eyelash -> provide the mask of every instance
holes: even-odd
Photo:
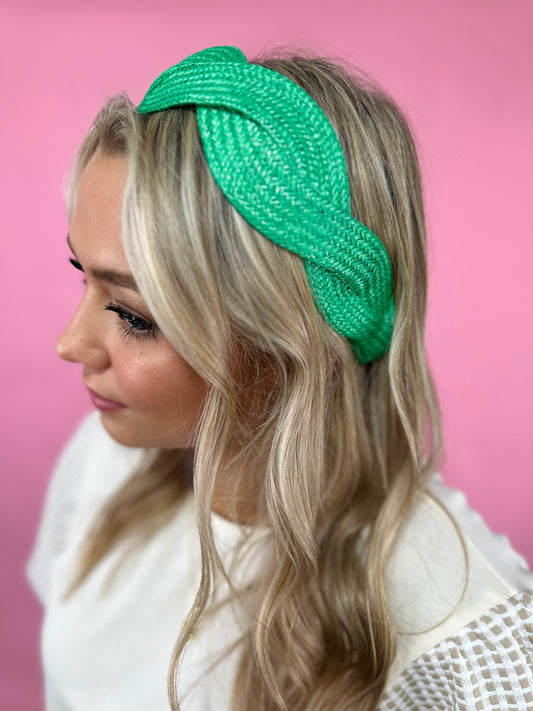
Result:
[[[157,327],[151,322],[136,315],[114,303],[110,301],[104,308],[117,314],[120,319],[129,326],[124,325],[120,328],[122,337],[126,340],[132,339],[143,340],[153,339],[157,337]],[[77,260],[70,258],[69,261],[74,267],[80,271],[84,271],[81,265]],[[87,281],[84,276],[82,284],[87,285]]]
[[[134,314],[113,303],[109,303],[104,308],[117,314],[120,319],[130,325],[121,327],[121,332],[125,340],[132,338],[143,340],[154,338],[157,336],[155,325],[148,321]]]

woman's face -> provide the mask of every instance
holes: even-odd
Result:
[[[69,243],[74,255],[72,264],[84,272],[86,283],[85,291],[75,314],[57,344],[57,352],[64,360],[83,363],[83,380],[95,405],[101,412],[102,424],[113,439],[126,446],[173,448],[190,446],[192,432],[199,418],[207,390],[207,384],[176,351],[158,329],[143,299],[137,290],[123,248],[121,238],[121,212],[126,163],[122,156],[104,156],[97,153],[88,164],[81,177],[70,226]]]

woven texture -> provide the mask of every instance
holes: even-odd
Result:
[[[139,113],[150,113],[182,105],[196,105],[199,129],[204,150],[212,175],[225,196],[245,219],[263,235],[280,246],[301,256],[317,307],[332,327],[349,340],[359,362],[366,363],[381,357],[389,347],[394,320],[391,260],[382,243],[370,230],[351,215],[348,176],[341,145],[329,121],[320,107],[303,89],[282,75],[264,67],[248,63],[243,53],[235,47],[212,47],[192,55],[163,73],[153,83],[138,108]]]
[[[519,593],[492,608],[489,612],[434,648],[414,662],[400,675],[379,705],[379,711],[497,711],[533,711],[533,596],[528,593]]]

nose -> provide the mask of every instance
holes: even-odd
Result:
[[[56,346],[56,352],[63,360],[71,362],[78,362],[95,370],[105,369],[109,364],[109,358],[98,322],[96,314],[92,313],[90,304],[86,302],[84,297],[72,319],[57,341]]]

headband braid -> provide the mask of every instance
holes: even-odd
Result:
[[[382,357],[390,344],[394,318],[391,263],[383,244],[370,230],[351,215],[348,175],[341,145],[331,124],[318,104],[299,86],[284,76],[265,67],[248,63],[244,54],[236,47],[213,47],[194,54],[167,70],[154,81],[138,108],[140,114],[150,113],[182,105],[195,105],[200,135],[207,161],[215,181],[231,204],[260,233],[278,245],[301,256],[317,307],[331,326],[350,341],[354,353],[362,364]]]

